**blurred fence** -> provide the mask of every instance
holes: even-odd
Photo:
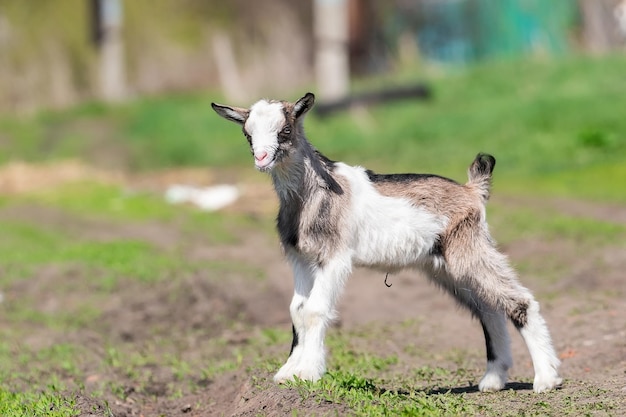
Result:
[[[121,38],[123,48],[125,93],[115,94],[127,97],[178,91],[196,91],[207,88],[222,89],[226,94],[240,99],[270,92],[284,92],[308,80],[312,61],[310,12],[306,3],[287,0],[266,0],[259,2],[243,0],[120,0],[122,17]],[[103,98],[98,71],[101,57],[94,39],[92,0],[0,0],[0,111],[28,112],[42,107],[65,107],[81,101]]]
[[[262,95],[279,95],[313,82],[313,1],[266,0],[256,2],[242,0],[119,0],[123,6],[123,26],[121,33],[123,45],[125,96],[204,89],[218,89],[238,103]],[[353,73],[365,74],[394,67],[401,57],[405,42],[422,58],[455,65],[491,58],[513,57],[522,54],[564,54],[574,49],[599,53],[624,48],[626,37],[626,0],[346,0],[349,5],[349,38],[350,68]],[[43,107],[62,107],[103,96],[98,87],[98,52],[92,41],[89,5],[95,0],[0,0],[0,111],[26,111]]]

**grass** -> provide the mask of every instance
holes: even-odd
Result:
[[[371,353],[372,344],[381,343],[391,339],[396,330],[414,332],[416,323],[399,323],[393,330],[390,326],[372,325],[347,332],[330,332],[327,342],[331,353],[327,372],[318,383],[300,380],[287,383],[288,388],[296,389],[303,399],[311,398],[332,403],[347,405],[354,415],[373,416],[391,416],[395,415],[418,416],[476,415],[482,408],[466,398],[465,394],[451,393],[452,387],[466,387],[469,380],[476,377],[478,371],[459,365],[455,372],[441,367],[422,366],[414,367],[416,362],[421,362],[428,353],[421,351],[414,351],[400,358],[395,354],[379,355]],[[455,352],[438,352],[445,356],[456,356]],[[403,344],[412,342],[395,340],[403,348]]]
[[[178,207],[164,204],[161,197],[150,193],[123,189],[119,186],[103,184],[87,181],[61,185],[53,189],[30,194],[22,201],[33,202],[50,207],[55,207],[72,214],[81,215],[87,215],[91,217],[117,221],[121,223],[132,221],[154,221],[178,225],[184,230],[191,230],[205,233],[208,240],[214,243],[233,243],[235,238],[232,231],[236,226],[245,227],[251,222],[243,216],[233,216],[229,218],[208,212],[202,212],[195,210],[182,210]]]
[[[44,415],[65,416],[76,415],[75,392],[88,393],[106,406],[106,398],[128,399],[137,393],[175,399],[198,391],[225,373],[246,369],[249,375],[270,374],[282,361],[291,336],[284,328],[245,329],[227,315],[219,324],[222,334],[211,334],[211,329],[169,330],[167,338],[157,326],[142,333],[141,340],[121,341],[106,337],[97,348],[72,342],[72,333],[99,332],[103,301],[122,294],[129,282],[148,293],[169,282],[202,272],[227,294],[229,278],[234,276],[258,284],[266,279],[259,267],[244,263],[193,260],[185,250],[199,237],[215,246],[237,243],[237,233],[252,228],[267,230],[273,219],[252,219],[241,215],[208,213],[166,205],[158,195],[84,181],[22,195],[0,197],[0,212],[23,213],[22,217],[0,217],[0,283],[4,300],[0,305],[0,416]],[[621,185],[626,182],[626,120],[619,110],[626,107],[625,58],[616,56],[595,60],[586,58],[476,66],[455,74],[423,72],[404,77],[405,82],[427,79],[435,94],[432,102],[393,104],[322,118],[310,114],[305,128],[315,145],[329,157],[366,165],[378,171],[432,171],[464,181],[466,168],[476,151],[489,151],[498,157],[494,190],[503,197],[489,204],[489,219],[499,241],[505,245],[524,239],[574,242],[578,251],[624,242],[626,227],[610,220],[571,216],[551,208],[519,208],[506,203],[507,195],[574,198],[620,203],[626,202]],[[15,159],[37,162],[77,157],[101,166],[139,171],[182,166],[232,167],[252,171],[245,140],[237,127],[218,118],[209,107],[213,97],[191,95],[144,99],[113,107],[93,103],[63,112],[48,112],[27,118],[0,117],[0,163]],[[401,346],[400,354],[377,355],[359,346],[387,340],[390,330],[373,325],[366,330],[331,332],[328,341],[332,354],[327,375],[317,384],[299,380],[287,386],[305,399],[344,405],[357,415],[568,415],[610,413],[615,403],[581,383],[557,399],[540,399],[523,390],[507,390],[495,401],[488,394],[471,394],[467,387],[481,376],[473,362],[460,362],[458,352],[437,352],[455,368],[419,366],[408,372],[403,358],[424,359],[414,346]],[[173,232],[166,244],[156,244],[150,237],[125,230],[149,225]],[[66,294],[84,294],[83,301],[56,306],[52,301]],[[543,264],[542,277],[557,275],[563,266],[555,260]],[[119,158],[99,159],[103,145],[100,131],[106,133],[107,145]],[[190,343],[202,343],[202,354],[185,355]],[[91,227],[100,227],[111,234],[85,233]],[[171,296],[186,300],[186,286]],[[233,343],[241,333],[254,335],[249,339]],[[500,406],[508,403],[517,405],[509,410]]]
[[[556,415],[570,416],[587,415],[615,415],[615,410],[620,400],[606,390],[595,388],[591,383],[567,380],[567,393],[563,395],[539,396],[533,393],[531,378],[511,385],[498,393],[478,393],[475,388],[481,373],[474,359],[467,363],[457,363],[454,368],[426,366],[413,367],[413,362],[423,360],[424,352],[414,352],[400,361],[395,355],[384,356],[372,355],[369,350],[354,349],[354,340],[368,337],[358,333],[329,334],[329,344],[334,346],[328,371],[318,383],[296,380],[287,384],[286,389],[295,389],[303,400],[314,399],[320,402],[347,405],[354,416],[442,416],[465,415],[508,416],[533,416]],[[373,340],[390,329],[368,326],[368,331],[374,333]],[[453,357],[457,355],[455,351],[440,351],[439,355]]]
[[[0,280],[5,285],[13,281],[30,277],[36,269],[46,265],[55,265],[61,268],[69,268],[73,266],[85,268],[94,283],[101,284],[104,288],[116,285],[111,280],[121,277],[130,277],[141,281],[152,282],[160,280],[172,274],[174,270],[180,271],[185,266],[173,257],[157,256],[159,252],[147,242],[129,240],[95,241],[78,240],[61,232],[42,229],[29,223],[1,222],[5,238],[0,246],[3,253],[3,266],[9,271]]]
[[[60,343],[34,351],[14,340],[25,337],[22,333],[4,329],[1,333],[3,342],[0,346],[0,409],[0,415],[9,417],[26,416],[46,416],[63,417],[76,415],[75,401],[72,395],[68,394],[63,381],[68,375],[77,375],[76,362],[77,349],[73,345]],[[17,344],[11,346],[7,340]]]
[[[479,409],[467,401],[461,396],[441,394],[432,394],[422,391],[398,391],[388,390],[378,387],[374,381],[360,377],[353,373],[330,372],[319,382],[314,384],[307,381],[300,380],[290,383],[288,387],[297,389],[303,398],[313,395],[317,396],[321,400],[348,405],[355,415],[380,416],[392,416],[396,415],[415,416],[475,415]]]
[[[519,207],[493,202],[488,205],[488,212],[489,220],[495,236],[501,244],[508,244],[515,240],[535,238],[545,241],[549,241],[557,239],[563,239],[577,242],[582,246],[614,244],[622,241],[626,236],[626,225],[614,222],[609,219],[605,220],[563,214],[555,209]]]
[[[49,386],[45,392],[37,393],[17,393],[5,390],[0,386],[0,415],[7,416],[38,416],[61,417],[68,417],[77,415],[77,411],[73,399],[69,398],[65,398],[63,394],[59,392],[56,386]]]

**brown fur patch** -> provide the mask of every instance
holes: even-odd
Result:
[[[374,187],[383,195],[392,197],[405,198],[412,202],[415,206],[424,208],[431,212],[443,214],[450,219],[461,216],[467,212],[468,208],[481,207],[482,203],[479,198],[471,188],[437,176],[433,176],[418,180],[409,182],[377,181],[373,182]]]
[[[530,305],[526,302],[518,302],[515,308],[511,310],[508,314],[511,320],[517,329],[520,329],[526,326],[528,319],[528,314],[527,312]]]

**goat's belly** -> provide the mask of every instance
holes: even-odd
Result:
[[[344,164],[337,164],[337,173],[344,176],[349,181],[351,190],[351,210],[347,219],[349,239],[353,263],[357,266],[376,267],[390,271],[420,264],[425,260],[438,237],[445,228],[447,220],[444,216],[414,205],[412,201],[400,195],[393,197],[380,194],[374,187],[363,169],[359,167],[350,167]]]
[[[416,230],[403,224],[397,224],[396,227],[376,228],[361,231],[356,237],[353,255],[353,263],[357,266],[370,267],[387,271],[392,271],[417,265],[423,262],[431,252],[438,235],[434,230]]]

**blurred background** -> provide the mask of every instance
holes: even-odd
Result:
[[[27,112],[35,109],[66,107],[89,100],[121,100],[139,96],[190,91],[221,91],[228,100],[243,102],[262,96],[283,96],[307,88],[322,90],[323,98],[335,98],[348,92],[350,79],[391,73],[415,64],[460,67],[486,61],[527,57],[562,57],[572,54],[605,54],[626,48],[626,4],[619,0],[559,0],[548,2],[537,0],[312,0],[306,1],[270,0],[262,2],[202,0],[67,0],[22,2],[9,0],[0,3],[0,110],[8,112]]]
[[[237,131],[216,118],[209,106],[211,100],[245,107],[262,97],[294,100],[310,90],[317,94],[317,113],[307,124],[314,143],[333,158],[370,165],[377,170],[435,170],[458,179],[473,154],[482,151],[494,152],[512,180],[507,189],[624,200],[612,186],[581,187],[581,183],[596,184],[608,173],[617,180],[626,178],[623,157],[626,125],[618,104],[623,102],[626,41],[626,2],[617,0],[393,0],[240,1],[184,0],[60,0],[54,1],[0,1],[0,162],[74,160],[121,173],[189,166],[227,168],[250,163]]]

